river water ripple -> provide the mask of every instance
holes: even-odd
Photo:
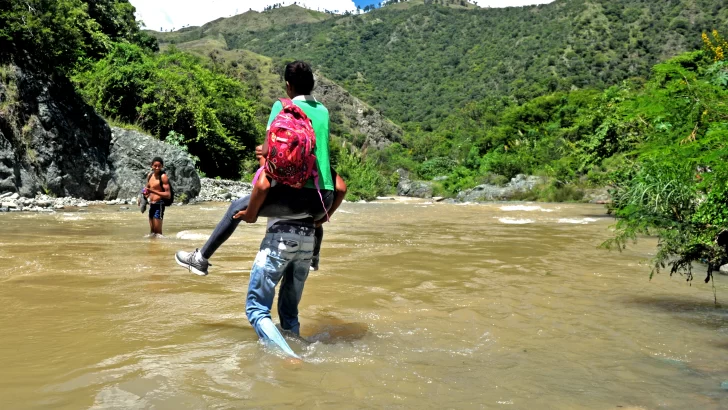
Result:
[[[220,408],[366,408],[645,409],[728,408],[728,351],[728,309],[713,304],[713,290],[697,276],[691,287],[682,277],[661,273],[650,281],[647,261],[655,251],[655,241],[647,239],[621,253],[596,248],[609,237],[612,221],[598,205],[496,203],[476,205],[433,204],[420,201],[387,201],[367,204],[345,203],[326,230],[320,271],[310,273],[300,310],[303,335],[314,343],[293,342],[293,348],[305,358],[302,364],[291,363],[260,345],[243,312],[248,276],[265,224],[242,226],[214,257],[209,277],[197,277],[178,267],[172,258],[175,250],[200,248],[227,205],[212,203],[167,209],[164,239],[148,239],[146,216],[109,206],[46,214],[0,214],[0,401],[2,408],[183,409]],[[728,277],[716,277],[718,301],[726,303]]]

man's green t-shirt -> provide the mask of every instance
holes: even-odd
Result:
[[[316,138],[315,154],[319,176],[319,186],[321,189],[334,190],[334,184],[330,168],[329,141],[329,113],[327,108],[321,103],[317,101],[311,96],[298,96],[293,99],[293,103],[301,108],[311,121]],[[268,121],[267,130],[276,116],[283,108],[281,101],[276,101],[273,106]],[[303,186],[306,188],[315,188],[315,183],[311,179]]]

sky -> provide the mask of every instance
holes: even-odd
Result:
[[[169,31],[187,26],[198,26],[221,17],[228,17],[250,10],[262,11],[268,5],[280,3],[287,5],[292,4],[294,0],[154,0],[130,0],[131,4],[135,6],[137,19],[142,20],[148,29]],[[378,3],[383,0],[297,0],[298,4],[302,4],[311,9],[330,10],[337,10],[342,13],[348,10],[355,11],[357,6],[363,7],[369,4]],[[477,3],[482,7],[501,7],[548,3],[554,0],[478,0]]]

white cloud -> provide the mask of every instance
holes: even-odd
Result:
[[[282,3],[290,6],[294,1],[308,8],[316,10],[337,10],[341,13],[347,11],[356,11],[354,0],[202,0],[130,0],[137,10],[137,18],[145,23],[146,27],[153,30],[163,30],[177,29],[187,26],[198,26],[221,17],[227,17],[251,10],[262,11],[267,5]],[[549,3],[554,0],[478,0],[474,2],[483,7],[505,7]]]
[[[342,13],[347,10],[355,12],[356,6],[352,0],[227,0],[130,0],[130,3],[137,9],[136,18],[143,21],[147,29],[158,30],[163,27],[164,30],[177,29],[188,25],[193,26],[198,26],[221,17],[227,17],[251,10],[262,11],[266,6],[281,3],[285,5],[292,5],[294,1],[311,9],[330,10],[337,10]]]

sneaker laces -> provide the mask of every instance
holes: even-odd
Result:
[[[200,254],[200,257],[206,262],[208,266],[212,266],[212,265],[209,261],[209,259],[204,258],[199,250],[199,248],[196,248],[196,250],[190,254],[191,256],[192,261],[196,263],[204,263],[200,261],[199,261],[197,257],[197,254]]]

